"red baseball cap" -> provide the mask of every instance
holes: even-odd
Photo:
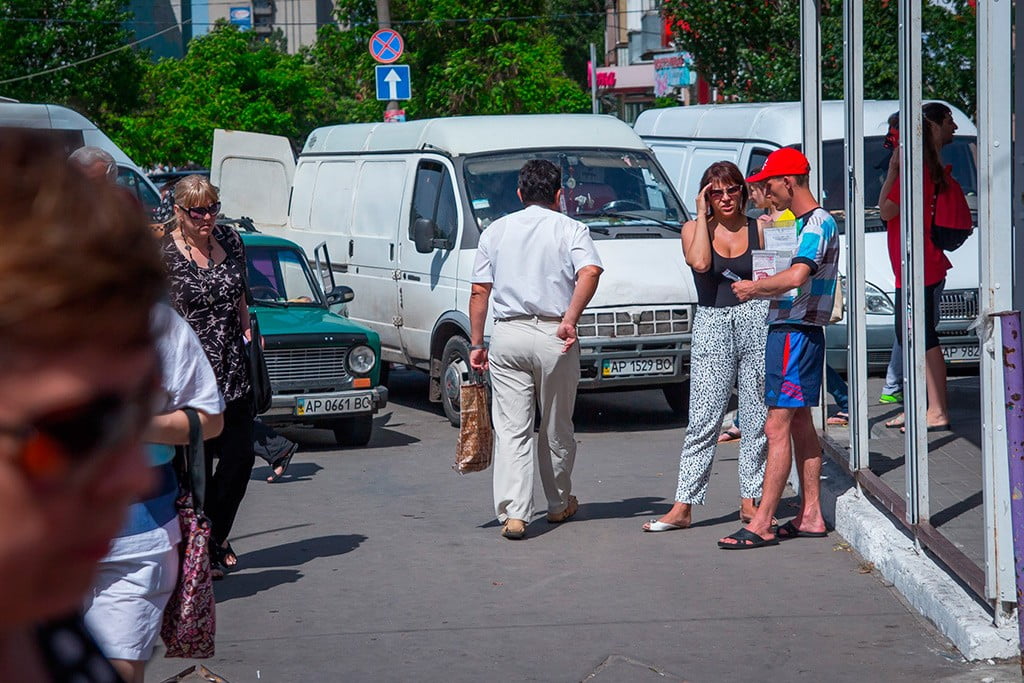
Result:
[[[784,147],[773,152],[768,156],[761,171],[747,178],[747,182],[754,183],[763,181],[769,178],[790,175],[804,175],[809,173],[810,168],[808,160],[799,150],[789,147]]]

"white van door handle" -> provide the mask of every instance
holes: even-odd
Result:
[[[410,281],[417,281],[417,282],[421,281],[421,277],[420,276],[407,273],[406,273],[402,275],[406,279]]]
[[[350,239],[348,247],[348,255],[351,259],[354,253],[354,240]]]

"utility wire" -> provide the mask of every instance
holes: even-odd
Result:
[[[91,56],[78,61],[44,70],[35,73],[2,80],[0,80],[0,85],[29,79],[74,67],[103,58],[120,51],[133,47],[167,32],[180,28],[179,23],[135,41],[110,50],[100,54]],[[182,24],[190,23],[188,20]]]
[[[425,19],[391,20],[393,25],[448,24],[453,23],[483,23],[536,20],[557,20],[600,17],[607,16],[607,12],[596,12],[558,13],[515,16],[437,18]],[[130,19],[125,21],[105,20],[73,19],[28,17],[1,17],[5,21],[56,24],[71,24],[75,23],[132,25],[149,24],[161,25],[168,22],[164,21]],[[365,21],[352,23],[336,21],[318,22],[286,22],[273,21],[268,24],[274,26],[299,25],[326,25],[333,24],[357,27],[376,26],[377,22],[374,18]],[[614,15],[637,13],[652,14],[650,10],[637,9],[633,10],[616,11]],[[196,26],[213,26],[217,21],[192,23]],[[227,21],[225,16],[221,21]],[[230,2],[222,4],[234,4]]]

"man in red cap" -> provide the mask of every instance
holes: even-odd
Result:
[[[762,170],[746,180],[764,183],[765,194],[778,210],[790,209],[796,216],[796,250],[787,269],[757,281],[740,280],[731,286],[739,301],[761,298],[771,299],[768,316],[769,330],[765,356],[765,401],[769,408],[765,429],[769,442],[762,501],[752,521],[737,532],[718,541],[722,549],[748,549],[778,544],[780,538],[823,537],[827,534],[820,507],[821,446],[811,418],[810,407],[818,405],[822,380],[825,348],[823,328],[829,321],[833,306],[839,258],[838,227],[832,215],[820,206],[808,187],[809,164],[805,156],[794,148],[782,148],[769,155]],[[785,486],[794,452],[801,486],[802,504],[796,517],[775,531],[771,524]]]

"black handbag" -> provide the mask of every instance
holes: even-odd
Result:
[[[272,402],[272,387],[264,353],[262,337],[257,316],[254,312],[250,311],[250,341],[245,348],[249,376],[252,393],[254,410],[257,415],[265,412],[270,409]],[[251,307],[255,301],[250,288],[248,278],[248,263],[244,253],[244,245],[236,235],[235,240],[240,252],[238,256],[241,263],[246,304]],[[218,226],[230,230],[230,226]]]
[[[258,319],[255,313],[250,312],[251,340],[247,346],[248,366],[253,398],[253,404],[257,414],[263,413],[270,409],[272,400],[272,390],[269,373],[266,363]]]

